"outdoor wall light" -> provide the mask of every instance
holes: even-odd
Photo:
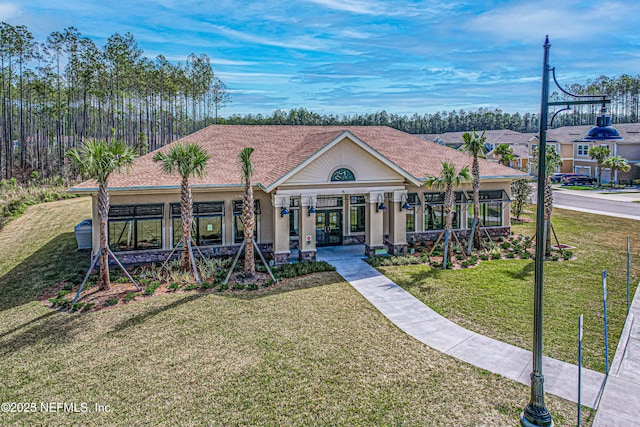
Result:
[[[401,195],[400,206],[400,211],[404,210],[403,209],[407,210],[411,209],[411,207],[407,200],[407,196],[406,193],[402,193]],[[403,201],[404,198],[404,203],[402,203]]]
[[[376,212],[380,211],[381,210],[386,210],[387,208],[385,204],[384,203],[384,199],[382,194],[378,194],[376,204]]]
[[[309,205],[308,212],[308,216],[311,216],[311,214],[315,214],[316,212],[316,210],[314,206],[313,205],[313,199],[310,195],[309,200]]]
[[[285,215],[289,215],[290,212],[289,211],[286,207],[285,204],[285,199],[283,198],[282,204],[282,208],[280,214],[282,218]]]

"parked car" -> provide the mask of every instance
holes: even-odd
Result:
[[[552,182],[557,183],[563,182],[565,178],[567,178],[573,176],[577,176],[580,174],[574,173],[554,173],[550,178]]]
[[[552,173],[551,179],[550,177],[551,182],[555,183],[559,183],[561,181],[562,177],[565,174],[559,173],[554,173],[553,175]]]
[[[597,183],[596,179],[589,176],[583,175],[579,175],[581,176],[574,176],[566,178],[563,182],[563,185],[593,185]]]

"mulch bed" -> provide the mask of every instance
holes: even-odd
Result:
[[[129,282],[122,283],[118,281],[111,281],[111,290],[105,291],[99,290],[97,285],[84,289],[78,301],[83,304],[82,308],[74,311],[92,312],[116,307],[123,304],[129,304],[162,295],[177,293],[192,293],[199,292],[228,294],[267,292],[282,286],[288,279],[281,279],[277,282],[269,285],[271,277],[268,273],[256,272],[254,277],[250,279],[246,278],[242,272],[234,272],[228,282],[229,288],[221,291],[213,284],[205,289],[200,285],[194,289],[190,289],[188,285],[195,285],[195,281],[191,283],[183,283],[176,289],[170,289],[170,282],[160,284],[151,295],[144,295],[145,286],[138,284],[142,290],[137,289],[133,283]],[[62,311],[71,312],[75,310],[52,305],[50,299],[55,298],[60,291],[70,289],[69,293],[63,297],[68,301],[72,301],[80,287],[66,281],[61,281],[45,289],[38,298],[45,306]],[[257,289],[250,290],[246,289],[249,284],[257,284]],[[107,304],[113,300],[118,300],[117,304]],[[132,293],[136,294],[131,298],[126,297]],[[206,281],[202,283],[211,283]]]

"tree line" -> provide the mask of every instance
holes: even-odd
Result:
[[[473,130],[492,130],[507,129],[524,133],[534,133],[539,131],[539,113],[510,113],[497,109],[480,108],[475,111],[455,110],[424,114],[402,115],[382,111],[371,113],[347,115],[342,116],[331,114],[322,115],[300,108],[288,110],[276,110],[270,115],[255,114],[233,115],[219,122],[229,124],[272,125],[344,125],[373,126],[380,125],[389,126],[411,134],[437,134],[449,132],[465,132]],[[640,75],[634,77],[624,74],[618,77],[601,76],[594,80],[590,80],[583,84],[575,83],[562,88],[577,95],[606,95],[611,101],[607,108],[613,123],[637,123],[640,115]],[[553,127],[585,125],[594,125],[602,107],[597,105],[574,106],[571,111],[558,114],[553,123]],[[550,100],[557,101],[564,99],[562,93],[555,91],[550,95]]]
[[[256,114],[220,116],[220,110],[231,101],[226,86],[215,74],[209,57],[205,54],[190,54],[184,62],[172,62],[162,55],[152,59],[145,57],[132,34],[113,34],[101,47],[72,27],[53,32],[43,41],[36,41],[26,26],[13,26],[3,22],[0,27],[0,177],[25,180],[35,170],[41,178],[57,175],[69,175],[69,163],[64,154],[86,139],[121,140],[141,155],[213,123],[279,125],[327,125],[354,126],[385,125],[413,134],[435,134],[460,131],[506,129],[527,133],[538,132],[539,113],[508,113],[498,109],[481,108],[476,111],[454,110],[426,114],[400,115],[383,111],[353,115],[319,114],[303,108],[279,109],[268,115]],[[618,77],[602,76],[586,83],[569,85],[564,88],[576,94],[607,94],[612,100],[610,108],[614,123],[638,122],[640,76],[622,75]],[[593,124],[599,111],[599,106],[585,106],[557,116],[553,127]],[[552,99],[560,99],[560,95],[554,92]]]
[[[9,178],[14,177],[23,178],[37,170],[42,177],[65,173],[69,163],[65,153],[86,139],[121,140],[141,154],[164,145],[214,122],[220,111],[230,100],[225,84],[215,74],[209,57],[205,54],[190,54],[184,62],[173,63],[161,54],[153,59],[146,58],[132,34],[113,34],[102,47],[72,27],[53,32],[43,41],[36,41],[26,26],[15,26],[2,22],[0,26],[0,161],[0,177]]]

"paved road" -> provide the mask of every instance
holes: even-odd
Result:
[[[594,211],[603,211],[602,215],[609,214],[619,214],[633,216],[637,216],[640,220],[640,203],[635,203],[628,201],[622,201],[585,196],[580,195],[570,194],[564,191],[554,191],[554,205],[558,207],[565,206],[568,208],[575,208],[586,209]]]
[[[580,191],[564,189],[560,188],[554,191],[554,207],[616,217],[635,219],[640,220],[640,193],[622,193],[608,194],[597,191]]]

